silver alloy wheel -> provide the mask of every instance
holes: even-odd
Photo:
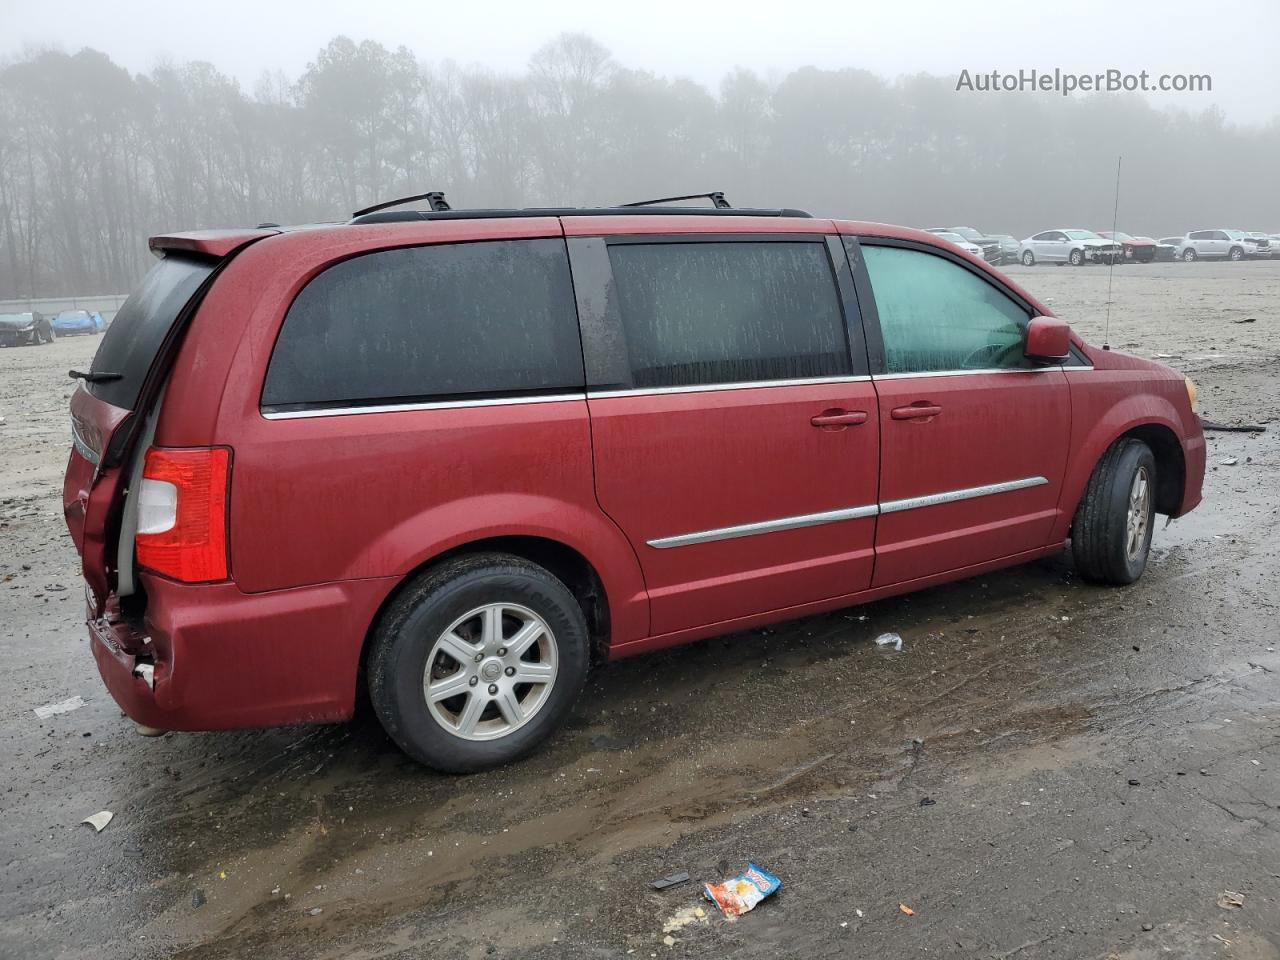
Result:
[[[431,716],[449,733],[469,741],[493,740],[509,735],[532,720],[549,699],[558,671],[558,647],[548,624],[535,612],[519,604],[495,603],[478,607],[463,615],[439,636],[428,655],[422,687]]]
[[[1126,552],[1128,559],[1132,562],[1138,559],[1145,544],[1147,530],[1150,522],[1151,504],[1149,476],[1146,467],[1140,467],[1136,473],[1130,490],[1126,526]]]

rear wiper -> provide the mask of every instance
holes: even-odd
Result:
[[[83,372],[72,369],[67,372],[70,378],[77,379],[81,379],[88,383],[96,383],[113,381],[123,379],[124,374],[113,372]]]

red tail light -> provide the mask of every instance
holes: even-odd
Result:
[[[229,451],[225,449],[152,449],[147,452],[140,486],[136,553],[138,564],[150,570],[184,582],[206,582],[227,579],[226,517],[229,470]]]

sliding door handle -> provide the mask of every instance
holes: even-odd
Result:
[[[868,418],[868,412],[861,410],[856,411],[840,410],[830,410],[812,417],[810,421],[811,425],[821,428],[841,428],[853,425],[858,425],[866,422]]]
[[[891,418],[897,420],[909,420],[929,418],[940,415],[943,409],[939,406],[925,401],[919,401],[907,406],[898,407],[891,410]]]

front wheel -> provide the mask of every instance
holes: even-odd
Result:
[[[1072,266],[1079,266],[1082,264],[1084,259],[1082,251],[1078,250],[1071,250],[1069,257],[1069,261]]]
[[[1150,448],[1140,440],[1130,438],[1120,440],[1107,450],[1095,468],[1075,516],[1072,529],[1072,552],[1077,569],[1086,580],[1098,583],[1121,585],[1134,583],[1145,571],[1154,525],[1154,501],[1157,475],[1155,458]]]
[[[1182,255],[1183,261],[1189,263],[1195,261],[1197,257],[1196,250],[1187,248]]]
[[[1023,252],[1021,259],[1022,265],[1029,267],[1035,265],[1035,258],[1032,252],[1029,250]]]
[[[1241,261],[1244,257],[1244,252],[1242,248],[1238,247],[1234,247],[1230,249],[1229,258],[1232,261]]]
[[[437,770],[454,773],[470,772],[512,761],[541,743],[563,722],[584,683],[589,663],[589,636],[583,612],[569,588],[547,570],[514,555],[487,553],[457,558],[423,574],[387,607],[376,628],[367,666],[370,699],[386,732],[411,757]]]

